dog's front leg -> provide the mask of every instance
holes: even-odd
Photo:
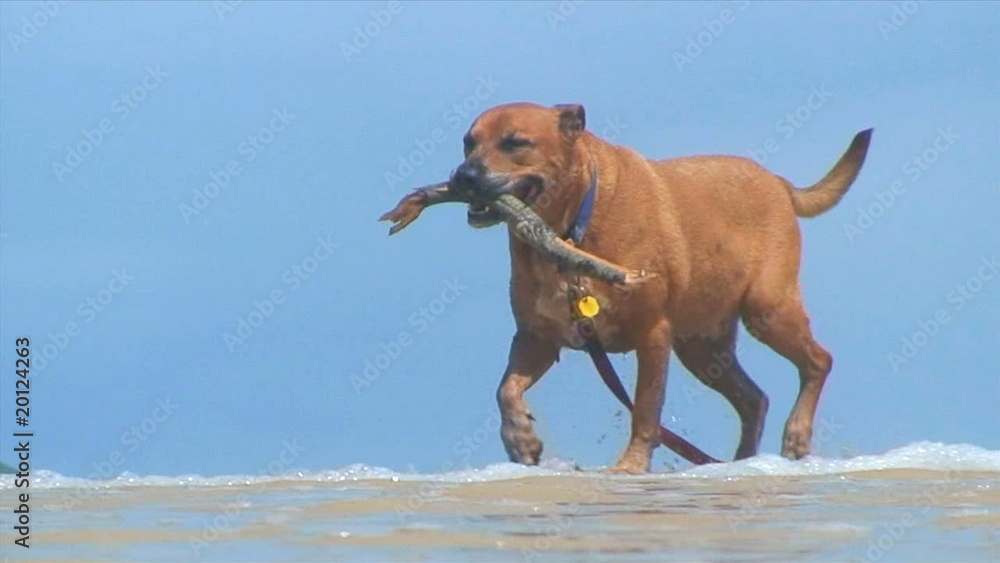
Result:
[[[507,368],[497,392],[497,399],[502,420],[501,435],[506,450],[511,461],[528,465],[538,465],[543,446],[533,429],[532,416],[523,398],[524,393],[545,374],[558,357],[558,346],[553,343],[547,342],[528,332],[518,331],[512,341]]]
[[[665,395],[667,368],[672,341],[671,326],[666,320],[661,320],[648,330],[637,346],[638,370],[632,419],[630,442],[616,465],[611,469],[611,473],[641,474],[649,471],[652,452],[659,443],[661,414]]]

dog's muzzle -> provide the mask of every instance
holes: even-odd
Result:
[[[501,195],[511,193],[526,203],[531,204],[535,201],[544,189],[544,182],[542,178],[534,174],[511,179],[509,175],[492,174],[477,158],[466,161],[456,169],[449,180],[449,184],[455,189],[467,195],[472,199],[467,215],[467,222],[474,228],[488,228],[504,221],[501,214],[490,208],[490,202]]]

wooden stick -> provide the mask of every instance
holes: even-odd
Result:
[[[646,271],[629,270],[588,253],[561,239],[528,205],[512,194],[504,194],[488,203],[492,209],[503,215],[515,234],[530,245],[545,257],[566,269],[613,284],[626,284],[641,281],[651,276]],[[472,197],[452,191],[447,181],[422,187],[404,197],[395,208],[382,215],[379,220],[394,222],[388,234],[392,235],[400,231],[418,218],[423,209],[432,205],[449,202],[473,203]]]
[[[468,203],[470,199],[464,198],[449,188],[448,181],[418,188],[403,198],[394,209],[387,212],[380,217],[378,221],[390,221],[394,223],[390,229],[389,236],[396,234],[418,218],[423,209],[429,206],[447,202],[463,202]]]
[[[510,226],[519,237],[548,259],[569,270],[576,271],[583,275],[614,284],[622,284],[644,278],[647,274],[642,271],[631,271],[588,253],[563,240],[524,202],[511,194],[504,194],[490,204],[491,208],[504,215],[507,219]]]

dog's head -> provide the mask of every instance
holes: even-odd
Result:
[[[574,163],[578,154],[578,141],[585,128],[585,112],[583,106],[574,104],[557,105],[550,108],[528,103],[518,103],[497,106],[488,110],[476,119],[464,137],[465,160],[452,174],[449,183],[454,189],[476,195],[478,199],[488,201],[503,193],[511,193],[534,207],[540,217],[551,225],[556,225],[564,219],[566,198],[572,190],[566,189],[577,182]],[[487,203],[474,203],[469,206],[468,223],[475,228],[484,228],[500,223],[503,217],[491,209]]]

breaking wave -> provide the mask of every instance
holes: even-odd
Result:
[[[276,482],[323,483],[352,482],[374,480],[455,483],[498,481],[537,476],[592,476],[599,473],[602,468],[581,468],[569,460],[545,460],[539,467],[528,467],[511,463],[495,463],[484,467],[429,474],[403,473],[384,468],[357,464],[337,469],[311,472],[295,472],[277,475],[232,475],[208,477],[198,475],[164,476],[141,476],[125,473],[113,479],[97,480],[66,476],[47,470],[33,472],[30,487],[37,489],[111,489],[129,487],[233,487]],[[896,470],[918,470],[948,472],[995,472],[1000,479],[1000,450],[989,450],[975,445],[917,442],[880,454],[841,459],[812,457],[797,461],[791,461],[774,454],[765,454],[745,460],[690,468],[682,471],[654,474],[641,477],[645,479],[707,478],[712,479],[769,476],[813,476]],[[0,490],[14,488],[14,475],[0,475]]]

